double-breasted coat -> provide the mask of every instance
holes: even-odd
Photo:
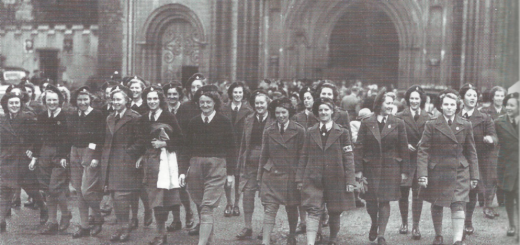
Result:
[[[136,167],[136,162],[139,155],[139,150],[135,148],[140,134],[138,123],[140,115],[136,112],[128,108],[116,124],[115,112],[111,113],[106,120],[107,123],[106,128],[105,141],[101,159],[102,175],[102,186],[107,186],[109,191],[136,191],[140,190],[142,186],[142,182],[137,180],[139,179],[138,170]]]
[[[235,134],[236,140],[235,138],[236,145],[239,146],[241,145],[242,136],[244,131],[244,125],[246,117],[254,112],[250,105],[247,102],[243,101],[236,115],[234,122],[232,117],[233,109],[232,102],[229,102],[221,108],[220,113],[228,118],[232,123]],[[237,147],[237,152],[238,151],[241,150]],[[237,168],[237,174],[238,172],[239,168],[238,170]],[[238,152],[237,153],[238,156]]]
[[[355,208],[355,201],[354,192],[350,193],[346,192],[346,184],[355,186],[355,168],[353,152],[353,148],[348,131],[335,123],[334,122],[324,146],[320,133],[319,124],[316,124],[307,131],[304,145],[298,168],[296,182],[304,184],[301,192],[302,206],[309,208],[321,209],[323,203],[327,203],[327,208],[329,212],[340,212],[349,210]]]
[[[497,173],[498,177],[498,186],[502,189],[508,191],[517,191],[518,186],[519,166],[519,132],[516,131],[507,115],[503,115],[495,120],[496,131],[500,148],[498,155]]]
[[[417,164],[417,177],[428,177],[428,183],[427,188],[420,191],[419,198],[439,206],[448,207],[455,202],[469,202],[470,180],[479,180],[479,173],[477,156],[471,123],[459,116],[457,114],[450,128],[443,115],[426,123],[424,132],[419,144]]]
[[[422,136],[426,122],[430,119],[430,115],[422,108],[417,121],[415,121],[409,108],[407,108],[395,116],[401,119],[404,121],[408,142],[410,144],[417,150],[415,151],[409,151],[410,157],[410,171],[408,176],[408,180],[402,186],[411,186],[414,179],[418,177],[416,176],[417,162],[417,152],[418,144]]]
[[[249,173],[247,173],[245,167],[249,158],[251,151],[251,137],[253,128],[253,124],[256,119],[256,113],[248,115],[245,119],[244,124],[244,128],[237,162],[239,175],[240,176],[239,181],[239,190],[243,191],[244,188],[249,180]],[[265,124],[264,131],[272,124],[275,122],[275,119],[269,116],[265,120]],[[253,178],[257,178],[257,174],[251,177]]]
[[[389,115],[382,131],[380,132],[376,115],[375,114],[370,117],[362,121],[355,146],[355,154],[356,172],[361,171],[367,179],[368,185],[368,190],[364,195],[364,199],[368,201],[377,201],[382,202],[399,200],[401,196],[400,188],[401,182],[401,174],[409,174],[409,156],[407,135],[404,123],[401,119]]]
[[[282,135],[276,122],[266,127],[262,139],[262,148],[257,179],[260,183],[260,192],[262,203],[272,203],[289,206],[300,204],[300,194],[297,189],[296,178],[297,169],[303,146],[305,130],[302,126],[290,120],[284,135]]]
[[[307,115],[304,110],[296,114],[292,117],[292,120],[300,124],[301,125],[307,130],[311,127],[315,125],[319,122],[315,115],[311,112]]]

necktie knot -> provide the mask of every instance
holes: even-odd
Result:
[[[469,117],[468,113],[467,112],[464,114],[464,118],[468,119]]]
[[[414,118],[414,121],[418,121],[419,117],[420,116],[416,113],[413,118]]]
[[[83,117],[81,118],[85,117],[85,112],[84,111],[80,111],[80,117]]]
[[[327,132],[327,129],[325,125],[326,124],[322,125],[321,130],[321,131],[324,136]]]
[[[280,125],[280,132],[283,136],[285,130],[284,127],[284,125]]]
[[[155,122],[156,120],[155,116],[156,118],[156,112],[152,112],[151,114],[151,118],[150,118],[152,122]]]
[[[383,117],[381,123],[384,124],[386,123],[386,119],[387,118]]]
[[[209,117],[205,117],[204,120],[205,123],[208,124],[209,124]]]
[[[238,111],[238,106],[236,106],[236,108],[235,106],[233,110],[236,112]]]
[[[451,126],[452,124],[452,120],[450,118],[448,121],[448,125]]]

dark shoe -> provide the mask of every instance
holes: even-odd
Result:
[[[227,205],[224,211],[224,217],[230,217],[232,216],[233,208],[231,205]]]
[[[72,238],[75,239],[88,236],[90,235],[90,229],[86,229],[81,227],[77,227],[77,228],[72,235]]]
[[[407,234],[408,232],[408,225],[406,224],[402,224],[399,231],[400,234]]]
[[[89,215],[88,218],[88,222],[90,226],[94,225],[95,221],[95,217],[93,215]]]
[[[238,240],[248,240],[252,239],[252,229],[244,228],[242,230],[236,237]]]
[[[153,211],[151,210],[150,209],[147,213],[145,210],[144,217],[144,226],[147,227],[151,225],[153,221]]]
[[[111,235],[109,240],[112,242],[115,242],[120,240],[121,232],[121,231],[119,228],[115,233]]]
[[[364,207],[365,207],[365,205],[359,198],[355,203],[357,208]]]
[[[29,208],[34,210],[37,209],[36,205],[32,198],[29,198],[28,201],[25,202],[24,205],[25,208]]]
[[[2,222],[1,224],[0,222],[0,232],[6,232],[6,222]]]
[[[480,207],[483,207],[484,205],[484,201],[480,201],[478,202]]]
[[[46,223],[44,227],[41,229],[39,233],[42,235],[56,235],[58,232],[58,224],[54,223]]]
[[[486,218],[493,219],[495,218],[495,214],[491,208],[487,207],[483,209],[483,212]]]
[[[464,245],[466,244],[462,241],[458,241],[453,244],[454,245]]]
[[[372,225],[369,232],[369,241],[373,241],[377,238],[378,234],[378,226],[376,225]]]
[[[100,210],[103,216],[109,216],[111,213],[112,212],[112,208],[110,207],[108,208],[100,208]]]
[[[327,213],[323,215],[322,218],[322,227],[328,227],[329,225],[329,217],[328,213]]]
[[[516,227],[512,226],[513,227],[509,227],[509,229],[507,231],[507,236],[515,236],[516,234]]]
[[[123,228],[121,232],[121,234],[119,238],[120,243],[121,242],[125,242],[129,240],[130,236],[130,229],[128,228]]]
[[[474,233],[474,229],[472,225],[472,223],[468,223],[467,225],[466,223],[464,230],[465,234],[470,235],[472,235]]]
[[[177,231],[182,229],[182,223],[179,221],[172,221],[172,223],[166,227],[166,228],[168,232],[172,232]]]
[[[40,207],[40,224],[45,224],[47,222],[48,218],[48,209],[46,207],[42,207],[41,209]]]
[[[386,241],[384,237],[378,237],[378,239],[377,244],[380,245],[387,245]]]
[[[191,236],[197,236],[199,235],[200,225],[201,224],[197,224],[197,225],[193,227],[193,228],[189,230],[188,234]]]
[[[324,241],[322,234],[319,233],[316,235],[315,244],[322,244]]]
[[[70,225],[70,220],[72,219],[72,215],[70,212],[67,214],[62,214],[59,226],[59,231],[63,231],[67,230]]]
[[[295,234],[289,234],[287,238],[287,245],[297,245],[297,240],[296,242]]]
[[[186,228],[192,228],[194,224],[193,213],[191,210],[186,212],[185,224]]]
[[[235,216],[240,216],[240,210],[238,206],[234,206],[233,209],[232,213],[234,217]]]
[[[329,240],[328,245],[337,245],[337,242],[333,241],[330,241]]]
[[[443,237],[439,235],[437,235],[434,240],[432,244],[435,245],[442,245],[443,243]]]
[[[415,240],[419,240],[421,239],[421,235],[420,231],[418,227],[414,227],[412,230],[412,238]]]
[[[159,235],[155,237],[154,238],[149,244],[150,245],[163,245],[167,244],[167,235]]]
[[[104,223],[104,219],[102,216],[100,219],[95,221],[93,226],[91,227],[90,234],[91,236],[95,236],[101,232],[102,230],[102,226]]]
[[[139,225],[138,219],[136,218],[135,218],[131,219],[131,220],[129,228],[130,231],[137,229]]]
[[[304,223],[300,223],[297,227],[296,231],[294,232],[297,234],[302,234],[306,233],[306,224]]]
[[[11,203],[11,207],[14,208],[19,208],[21,205],[21,200],[19,199],[15,199],[17,200],[13,200]]]

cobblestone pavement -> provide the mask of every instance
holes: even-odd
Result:
[[[109,236],[118,228],[113,224],[115,220],[114,215],[108,216],[102,232],[96,237],[90,237],[79,239],[72,239],[71,235],[79,218],[75,200],[72,196],[69,203],[73,213],[72,224],[67,233],[54,236],[44,236],[38,234],[39,225],[38,223],[39,211],[23,208],[13,209],[12,216],[8,221],[7,232],[0,234],[0,244],[42,244],[93,245],[116,244],[108,242]],[[484,218],[481,207],[477,207],[474,216],[475,233],[467,238],[467,244],[518,244],[516,238],[506,236],[507,224],[507,216],[504,207],[496,208],[500,216],[492,220]],[[430,216],[430,204],[425,204],[423,209],[421,225],[422,239],[418,241],[412,240],[410,235],[400,235],[398,231],[401,222],[397,202],[392,202],[390,219],[387,229],[386,239],[389,244],[431,244],[434,237],[433,228]],[[364,208],[359,208],[342,214],[339,240],[340,244],[376,244],[368,242],[368,233],[370,225],[370,219]],[[215,232],[217,245],[254,244],[261,244],[260,240],[244,241],[237,241],[234,236],[242,229],[243,221],[243,214],[239,217],[223,218],[223,211],[226,202],[222,199],[220,207],[216,211],[216,227]],[[155,223],[148,227],[142,227],[142,210],[140,210],[140,227],[131,233],[131,241],[121,244],[147,244],[153,238],[155,230]],[[286,244],[285,238],[288,231],[287,220],[285,210],[281,208],[277,217],[277,224],[273,233],[275,244]],[[197,237],[188,236],[187,229],[174,233],[169,233],[168,238],[169,244],[197,244]],[[445,244],[452,244],[450,210],[445,208],[443,230]],[[256,237],[260,231],[262,222],[262,207],[260,202],[257,198],[255,213],[253,220],[254,236]],[[298,235],[298,244],[305,244],[305,235]],[[324,228],[324,236],[328,237],[328,228]],[[172,220],[170,215],[168,223]],[[185,217],[183,212],[180,217]],[[24,195],[22,202],[26,199]]]

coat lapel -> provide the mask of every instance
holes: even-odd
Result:
[[[240,120],[246,116],[247,116],[247,115],[249,111],[247,107],[246,109],[246,105],[245,102],[242,102],[242,105],[237,113],[237,114],[234,124],[238,123]]]
[[[318,127],[314,127],[314,125],[309,131],[310,136],[315,142],[319,147],[319,148],[323,150],[323,145]]]
[[[281,134],[280,133],[277,123],[274,123],[272,127],[270,128],[269,135],[271,138],[279,144],[287,148],[285,144],[285,142]]]
[[[284,139],[284,143],[285,143],[295,136],[296,134],[297,136],[298,131],[294,122],[293,121],[289,121],[289,125],[288,125],[287,129],[282,137]]]
[[[460,117],[461,116],[456,116],[454,122],[451,127],[452,132],[454,133],[457,138],[458,143],[459,142],[463,142],[464,141],[463,137],[466,137],[462,134],[460,134],[463,130],[464,132],[464,126],[462,120],[465,120]]]
[[[252,130],[254,122],[256,120],[256,113],[246,118],[244,125],[245,141],[246,146],[248,149],[248,145],[250,144]]]
[[[364,121],[369,125],[367,125],[370,130],[380,145],[381,145],[381,135],[379,131],[379,128],[377,124],[377,120],[376,118],[377,116],[375,114],[369,118]]]
[[[394,117],[395,116],[389,115],[386,124],[385,124],[381,133],[381,139],[388,135],[391,132],[396,129],[397,125],[397,122]]]
[[[2,119],[1,123],[0,124],[1,127],[5,129],[9,132],[15,136],[17,135],[13,128],[9,119],[6,118],[10,116],[8,115],[6,115],[6,117]]]
[[[509,118],[508,116],[504,116],[500,119],[503,121],[500,123],[496,123],[506,130],[509,134],[513,135],[517,140],[518,138],[518,134],[511,123]]]
[[[484,120],[484,116],[479,111],[475,109],[472,115],[469,119],[469,120],[472,124],[473,129],[474,128],[478,125],[482,123]],[[462,115],[462,110],[461,113]]]
[[[337,124],[335,123],[333,123],[333,128],[332,126],[331,131],[328,136],[326,144],[325,149],[322,150],[326,151],[341,135],[341,130]],[[321,142],[321,138],[320,136],[320,140]]]
[[[454,134],[451,129],[448,125],[444,117],[442,115],[438,117],[435,125],[438,130],[443,134],[455,142],[459,143],[458,142]]]
[[[426,123],[430,118],[429,114],[423,109],[421,109],[421,113],[417,122],[416,121],[416,125],[419,135],[422,135],[423,132],[419,129],[423,128]]]
[[[115,113],[113,112],[111,113],[110,113],[106,120],[107,120],[107,125],[109,129],[109,130],[113,135],[115,131]]]
[[[412,129],[417,133],[419,132],[418,127],[418,125],[419,121],[416,122],[413,118],[410,107],[409,109],[408,107],[405,111],[404,109],[403,115],[402,117],[405,122],[406,123],[411,126]],[[421,114],[423,111],[425,110],[421,110]]]

